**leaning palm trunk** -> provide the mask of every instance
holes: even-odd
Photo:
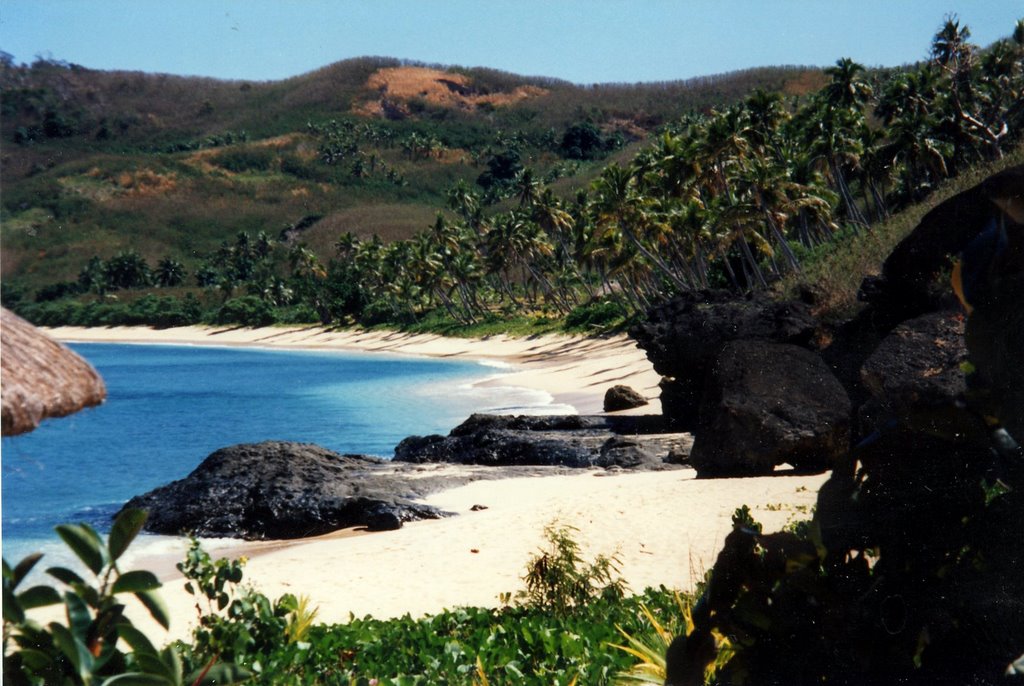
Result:
[[[867,226],[868,223],[858,207],[847,183],[838,160],[833,157],[829,161],[832,173],[846,209],[850,220],[863,226]]]
[[[686,284],[661,257],[650,250],[646,247],[632,229],[625,222],[621,225],[624,233],[634,245],[640,253],[659,269],[659,271],[681,292],[686,292],[688,289]]]

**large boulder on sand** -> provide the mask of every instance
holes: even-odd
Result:
[[[615,385],[607,390],[604,397],[603,408],[605,412],[613,412],[631,409],[647,405],[648,401],[643,395],[629,386],[621,385]]]
[[[961,410],[967,386],[964,364],[968,358],[964,337],[965,321],[959,313],[949,311],[928,314],[900,324],[884,339],[865,362],[861,370],[861,377],[872,398],[858,410],[863,433],[885,428],[890,420],[897,420],[902,426],[951,440],[961,440],[978,431],[979,425]],[[987,438],[983,435],[970,437],[983,443]]]
[[[779,464],[788,463],[802,472],[828,469],[835,459],[847,451],[849,442],[851,405],[846,392],[817,354],[795,345],[766,343],[758,341],[734,341],[725,346],[709,373],[700,410],[699,423],[690,460],[700,476],[734,476],[768,474]]]
[[[382,460],[363,456],[343,456],[313,444],[269,441],[257,444],[242,444],[221,449],[211,454],[187,477],[131,499],[125,506],[149,510],[146,529],[154,533],[257,539],[287,539],[312,536],[352,526],[366,526],[371,529],[397,528],[401,522],[443,516],[440,510],[412,501],[416,494],[404,491],[405,483],[382,471]]]
[[[665,378],[661,385],[663,414],[680,430],[692,430],[695,426],[706,374],[724,345],[730,341],[748,340],[809,346],[819,328],[807,304],[795,301],[777,302],[762,293],[740,298],[728,291],[701,291],[681,295],[649,311],[647,320],[631,328],[630,334],[646,353],[655,370]]]

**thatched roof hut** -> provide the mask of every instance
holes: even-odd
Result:
[[[2,436],[15,435],[33,430],[43,418],[65,416],[87,407],[101,404],[106,397],[106,387],[96,370],[77,354],[16,315],[5,309],[0,309],[0,395],[2,399]]]

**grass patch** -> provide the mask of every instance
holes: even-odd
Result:
[[[818,299],[821,316],[828,320],[841,320],[854,315],[864,305],[857,300],[857,293],[864,277],[879,274],[885,260],[899,242],[913,231],[925,214],[944,201],[977,185],[990,175],[1016,165],[1024,164],[1024,146],[1020,146],[999,161],[978,165],[943,183],[925,200],[909,207],[882,223],[823,245],[802,262],[802,272],[785,279],[776,290],[784,297],[796,298],[801,287],[810,287]]]

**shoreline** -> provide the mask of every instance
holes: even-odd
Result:
[[[341,623],[353,615],[383,619],[434,614],[460,606],[500,607],[499,594],[520,591],[527,561],[545,545],[543,528],[554,523],[572,526],[585,560],[601,553],[619,558],[621,576],[633,593],[655,585],[689,591],[713,564],[737,508],[747,504],[768,532],[808,517],[827,474],[808,476],[785,475],[751,478],[697,480],[691,468],[638,472],[581,468],[576,473],[478,480],[429,495],[422,501],[456,515],[448,518],[410,522],[398,530],[367,534],[355,528],[311,538],[280,541],[212,541],[204,548],[214,556],[249,556],[243,581],[273,600],[285,593],[308,595],[321,623]],[[257,329],[185,328],[158,330],[136,327],[101,329],[64,327],[47,331],[63,341],[242,346],[402,354],[511,364],[513,370],[476,383],[527,388],[549,393],[553,403],[571,405],[581,414],[601,414],[604,392],[614,384],[627,384],[654,401],[630,414],[659,414],[659,377],[636,345],[624,335],[602,339],[554,335],[517,339],[499,335],[476,340],[385,332],[339,331],[308,327]],[[157,572],[164,582],[161,594],[170,610],[171,631],[165,631],[133,600],[128,601],[128,614],[156,643],[188,638],[196,620],[195,599],[184,591],[184,581],[173,567],[181,557],[170,549],[154,555],[141,550],[128,563]]]
[[[610,386],[621,384],[631,386],[649,400],[648,405],[628,413],[660,413],[659,377],[642,351],[624,334],[603,338],[550,334],[521,338],[499,335],[475,339],[453,338],[432,334],[409,334],[391,331],[372,331],[302,326],[256,328],[194,326],[159,329],[140,327],[60,327],[43,329],[50,335],[63,342],[162,344],[309,350],[331,350],[364,353],[385,353],[510,365],[511,369],[478,381],[474,385],[484,387],[512,386],[545,392],[551,397],[550,405],[569,405],[579,414],[599,414],[603,412],[604,393]]]
[[[311,538],[279,541],[241,541],[203,546],[214,557],[247,557],[243,581],[273,600],[286,593],[306,595],[318,610],[317,623],[346,623],[351,616],[386,620],[404,616],[421,617],[464,606],[500,608],[500,594],[521,591],[527,561],[546,545],[543,528],[552,524],[571,526],[585,561],[599,554],[617,557],[620,575],[632,594],[657,586],[691,592],[714,562],[731,527],[731,515],[745,504],[767,532],[779,530],[796,520],[809,519],[820,487],[829,475],[788,475],[727,479],[697,479],[692,469],[640,472],[612,472],[584,468],[580,473],[481,480],[430,495],[423,501],[454,513],[449,518],[408,522],[400,530],[370,533],[357,529],[346,529]],[[143,554],[128,558],[126,567],[154,570],[164,583],[160,591],[171,616],[170,632],[157,625],[134,598],[127,598],[127,611],[134,623],[157,643],[188,639],[196,623],[195,599],[184,591],[184,580],[173,567],[182,557],[167,553],[154,558]]]

